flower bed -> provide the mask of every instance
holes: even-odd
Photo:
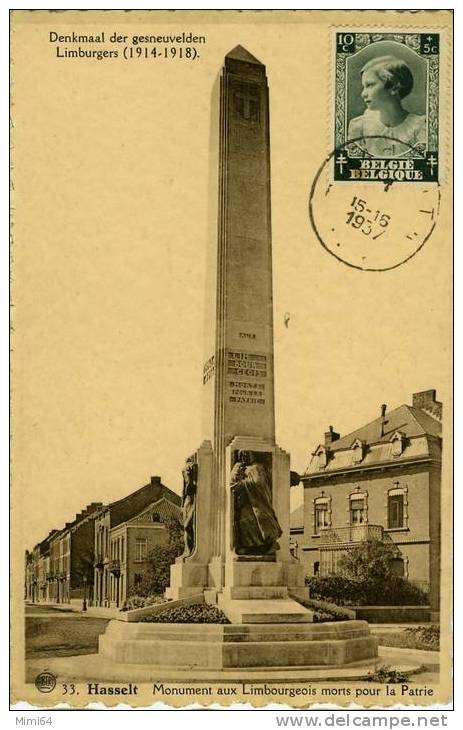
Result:
[[[126,611],[141,608],[148,606],[161,604],[167,602],[167,599],[161,593],[156,595],[152,595],[144,596],[134,595],[129,597],[125,602],[120,611]]]
[[[379,637],[379,644],[387,646],[434,651],[439,651],[439,645],[440,634],[439,627],[435,625],[424,626],[408,627],[404,630],[392,633],[377,634]]]
[[[408,682],[408,674],[399,670],[397,670],[387,665],[382,665],[376,668],[374,672],[369,672],[366,678],[366,681],[384,684],[391,684],[398,683],[402,684]]]
[[[139,620],[142,622],[179,623],[194,623],[229,624],[230,622],[224,613],[215,606],[204,603],[185,606],[180,606],[172,608],[166,608],[166,610],[156,614],[144,616]]]

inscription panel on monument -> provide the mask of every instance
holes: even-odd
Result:
[[[229,403],[264,406],[266,403],[266,381],[268,374],[268,368],[267,355],[247,352],[240,352],[233,350],[227,350],[227,369],[228,399]]]

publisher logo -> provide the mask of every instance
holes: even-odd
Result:
[[[43,693],[48,693],[52,692],[56,685],[56,676],[50,672],[44,671],[37,675],[35,679],[35,685],[38,690]]]

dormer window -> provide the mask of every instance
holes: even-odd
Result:
[[[366,443],[360,440],[361,439],[356,439],[353,443],[351,447],[352,451],[352,462],[355,464],[362,462],[365,455],[366,447]]]
[[[405,435],[399,431],[395,431],[390,440],[392,448],[392,455],[395,457],[399,456],[403,453],[405,442]]]
[[[317,460],[318,469],[323,469],[327,466],[329,458],[329,449],[322,445],[321,444],[315,452],[314,455]]]

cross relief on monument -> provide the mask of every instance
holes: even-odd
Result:
[[[254,84],[238,84],[234,93],[234,109],[240,117],[248,122],[259,123],[260,119],[260,96],[258,87]]]

